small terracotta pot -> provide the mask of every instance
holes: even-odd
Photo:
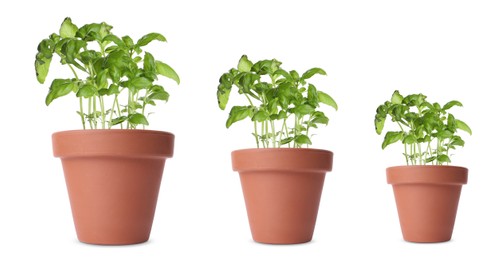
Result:
[[[315,225],[326,171],[332,171],[332,152],[324,150],[299,148],[269,148],[265,149],[249,149],[232,151],[232,163],[234,171],[239,171],[248,217],[253,239],[257,242],[273,244],[292,244],[308,242],[312,239]]]
[[[388,183],[393,185],[393,188],[397,206],[399,218],[404,240],[411,242],[445,242],[451,239],[456,216],[462,185],[467,183],[468,169],[463,167],[449,166],[415,165],[417,166],[400,166],[387,168],[387,179]]]
[[[166,132],[143,130],[119,130],[81,130],[58,132],[52,135],[54,156],[61,158],[72,210],[74,222],[78,238],[81,242],[93,244],[112,245],[121,245],[141,243],[148,241],[153,221],[165,160],[173,155],[174,141],[174,135]]]

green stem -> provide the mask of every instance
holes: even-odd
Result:
[[[84,117],[83,104],[83,97],[79,97],[79,103],[80,115],[84,131],[86,129],[86,125]]]
[[[259,143],[259,139],[257,129],[257,123],[258,122],[254,121],[254,135],[256,140],[257,146],[257,148],[260,148]]]
[[[93,112],[94,124],[94,128],[97,129],[97,115],[96,117],[97,113],[97,100],[95,96],[93,98],[92,96],[93,102]]]
[[[269,139],[268,141],[269,132],[268,121],[264,121],[265,129],[265,135],[266,147],[269,148]]]
[[[81,97],[79,98],[80,108],[80,114],[81,120],[83,127],[84,131],[86,128],[86,124],[84,116],[83,105],[83,97]],[[68,65],[72,72],[75,77],[75,79],[79,81],[79,80],[78,76],[76,72],[71,64],[68,64]]]
[[[297,115],[295,115],[294,126],[294,137],[295,139],[298,135],[298,129],[297,129],[299,126],[299,120]],[[297,144],[294,140],[294,144],[293,147],[296,148],[297,148]]]
[[[92,99],[90,98],[88,98],[88,111],[87,115],[89,116],[89,124],[91,129],[94,129],[92,121],[95,120],[91,117],[92,113]]]
[[[276,138],[275,125],[273,120],[270,121],[271,123],[272,134],[273,148],[276,148]]]
[[[419,164],[422,165],[423,165],[422,150],[420,143],[417,143],[417,147],[415,148],[418,148],[417,152],[417,156],[419,159]]]
[[[99,96],[100,105],[101,109],[101,115],[102,125],[102,129],[105,129],[106,127],[106,116],[105,111],[104,100],[102,96]]]

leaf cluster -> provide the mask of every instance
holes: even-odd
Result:
[[[452,114],[447,111],[456,106],[462,107],[462,103],[455,100],[449,102],[442,106],[438,102],[432,103],[428,102],[426,96],[422,94],[412,94],[404,97],[396,90],[393,94],[390,100],[379,106],[376,111],[375,120],[375,127],[377,134],[381,134],[383,130],[386,119],[389,116],[394,123],[398,126],[398,131],[390,131],[386,132],[382,145],[382,149],[396,142],[401,142],[404,146],[404,154],[407,165],[417,165],[434,164],[441,165],[450,163],[450,151],[459,147],[463,147],[465,143],[463,139],[457,134],[458,130],[464,131],[471,135],[472,133],[471,128],[464,122],[458,119]]]
[[[38,82],[43,84],[48,74],[53,57],[58,55],[61,64],[69,68],[73,74],[74,78],[55,78],[52,82],[45,102],[47,106],[56,99],[72,93],[79,99],[79,113],[84,129],[88,126],[93,129],[98,128],[106,129],[118,125],[122,128],[135,128],[139,125],[149,125],[144,109],[149,105],[155,106],[157,101],[168,101],[170,95],[161,85],[155,84],[159,76],[164,76],[173,80],[179,85],[180,80],[178,75],[169,65],[156,59],[151,53],[143,51],[144,47],[153,41],[165,42],[166,38],[158,33],[148,33],[135,42],[129,35],[121,37],[114,35],[111,31],[113,27],[104,22],[87,24],[79,27],[72,23],[71,18],[66,18],[61,25],[58,33],[53,33],[39,43],[35,61],[35,69]]]
[[[217,93],[218,102],[220,109],[224,110],[227,106],[232,88],[236,87],[237,93],[245,97],[249,103],[245,105],[236,105],[231,108],[226,124],[227,128],[239,121],[249,118],[253,123],[253,135],[256,141],[257,147],[300,147],[311,144],[310,128],[318,128],[318,125],[328,125],[329,119],[323,112],[318,110],[320,104],[328,105],[337,110],[337,104],[331,96],[324,92],[319,90],[312,84],[307,81],[317,74],[326,75],[325,71],[320,68],[313,68],[308,70],[301,75],[295,70],[287,71],[281,67],[282,63],[275,59],[258,61],[254,63],[247,58],[245,54],[240,58],[237,68],[232,68],[220,77]]]

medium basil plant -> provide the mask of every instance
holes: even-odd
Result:
[[[320,68],[313,68],[308,70],[301,75],[295,70],[287,71],[281,67],[282,63],[276,59],[262,60],[254,63],[244,54],[240,59],[237,68],[232,68],[220,77],[217,93],[219,108],[223,110],[226,108],[232,88],[236,87],[237,93],[243,96],[247,101],[247,105],[236,105],[231,108],[226,124],[227,129],[234,123],[248,118],[254,123],[252,132],[258,148],[281,147],[290,147],[299,148],[305,145],[311,145],[311,129],[316,128],[320,125],[327,125],[330,119],[319,108],[320,104],[328,105],[337,110],[337,104],[330,95],[322,91],[318,90],[316,86],[307,81],[317,74],[326,75],[325,71]]]

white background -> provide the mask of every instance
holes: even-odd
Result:
[[[496,259],[497,203],[495,157],[497,120],[494,109],[498,83],[498,5],[493,1],[399,1],[272,1],[266,0],[236,1],[101,1],[17,1],[3,1],[0,8],[1,95],[0,140],[0,259],[196,259],[328,259]],[[76,98],[63,98],[46,107],[44,101],[51,78],[66,73],[67,68],[54,66],[45,85],[37,84],[33,65],[38,42],[59,28],[60,24],[67,15],[78,25],[105,21],[114,26],[114,34],[128,34],[136,39],[149,32],[159,32],[165,35],[169,43],[151,43],[151,52],[177,70],[182,80],[180,87],[163,79],[171,95],[170,102],[155,109],[149,129],[169,131],[176,135],[175,157],[167,161],[150,242],[132,246],[95,246],[78,243],[75,234],[60,161],[52,156],[51,134],[56,131],[80,128]],[[331,119],[329,126],[317,132],[313,147],[332,150],[334,154],[334,170],[327,175],[313,242],[291,246],[272,246],[255,243],[251,238],[238,177],[231,169],[230,152],[235,149],[254,147],[249,123],[240,123],[227,130],[224,125],[228,112],[217,108],[216,91],[219,76],[235,65],[243,53],[253,60],[276,58],[283,62],[283,68],[301,71],[319,66],[328,72],[328,77],[318,76],[313,83],[333,96],[339,104],[339,112],[326,109]],[[453,113],[472,127],[474,136],[462,135],[468,143],[453,156],[453,164],[469,167],[469,184],[464,186],[452,241],[438,244],[415,244],[402,241],[392,190],[385,180],[385,167],[404,163],[400,147],[381,148],[382,137],[375,134],[373,122],[376,107],[388,98],[396,88],[403,94],[423,92],[431,100],[443,103],[457,98],[465,108],[455,108]]]

